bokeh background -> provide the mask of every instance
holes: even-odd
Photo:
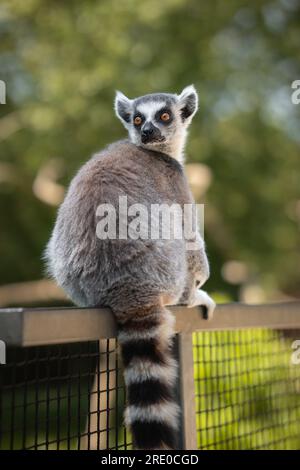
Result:
[[[63,296],[54,285],[45,280],[42,253],[51,231],[57,209],[68,183],[78,168],[93,153],[112,141],[123,137],[126,133],[112,111],[114,94],[117,88],[130,97],[157,91],[180,92],[184,86],[194,82],[200,96],[200,109],[192,124],[187,149],[187,169],[197,200],[205,203],[205,233],[212,274],[206,287],[218,301],[236,300],[259,302],[300,297],[300,106],[291,103],[291,83],[300,77],[300,0],[229,0],[225,1],[173,0],[109,0],[91,1],[2,0],[0,7],[0,78],[7,84],[7,103],[0,108],[0,306],[29,305],[63,303]]]

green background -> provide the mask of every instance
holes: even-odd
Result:
[[[180,92],[184,86],[194,82],[200,96],[200,109],[192,124],[187,147],[187,161],[200,164],[210,177],[206,190],[198,200],[205,203],[205,233],[212,274],[206,288],[219,300],[236,299],[260,301],[299,297],[300,264],[299,237],[300,209],[300,186],[299,182],[300,106],[291,103],[292,82],[300,77],[300,50],[299,46],[300,4],[298,0],[254,1],[232,0],[225,1],[173,0],[116,0],[86,1],[4,0],[0,6],[0,78],[7,84],[7,104],[0,107],[0,285],[41,279],[43,275],[42,253],[54,223],[60,192],[66,186],[78,168],[90,155],[110,142],[123,137],[125,133],[113,110],[114,90],[119,89],[130,97],[156,91]],[[51,197],[46,196],[42,178],[46,174],[56,183]]]

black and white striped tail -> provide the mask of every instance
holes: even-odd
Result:
[[[171,353],[172,340],[174,335],[173,318],[172,314],[162,307],[149,309],[143,314],[136,315],[121,325],[119,329],[119,341],[121,345],[124,370],[124,375],[127,392],[127,407],[125,411],[125,423],[131,430],[135,449],[176,449],[177,440],[179,409],[174,396],[174,389],[177,373],[177,364]]]

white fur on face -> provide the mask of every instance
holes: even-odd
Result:
[[[150,121],[154,119],[156,112],[166,106],[166,102],[162,101],[149,101],[144,103],[140,103],[137,107],[136,110],[145,116],[145,121]]]
[[[178,95],[173,95],[175,99],[172,105],[172,109],[175,119],[170,129],[170,132],[162,132],[167,139],[163,142],[156,142],[143,144],[139,133],[132,124],[132,114],[135,100],[129,99],[119,91],[116,96],[115,106],[117,115],[121,120],[128,131],[130,141],[138,146],[144,147],[148,149],[162,152],[167,154],[183,164],[184,162],[184,149],[187,133],[187,129],[198,107],[198,96],[193,84],[181,90],[183,91]],[[155,113],[167,105],[167,103],[163,96],[160,96],[158,100],[152,99],[139,99],[139,103],[137,104],[136,111],[141,113],[144,117],[146,122],[155,121]],[[183,121],[181,117],[181,111],[186,104],[192,107],[190,115]],[[127,114],[131,114],[131,122],[124,120]],[[119,111],[119,107],[123,114],[123,118]]]
[[[140,141],[140,136],[136,134],[134,127],[130,128],[129,131],[130,138],[132,142],[138,145],[144,146],[147,148],[159,149],[161,146],[161,151],[166,153],[177,160],[183,165],[184,160],[183,153],[186,136],[186,125],[182,123],[178,115],[179,112],[176,105],[171,107],[174,114],[174,120],[173,127],[176,126],[176,131],[168,141],[162,144],[158,142],[150,143],[143,145]],[[155,119],[155,114],[160,110],[167,106],[167,104],[163,99],[158,101],[149,101],[138,104],[136,111],[141,113],[145,118],[145,122],[154,121]]]

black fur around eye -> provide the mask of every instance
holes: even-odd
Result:
[[[134,119],[134,123],[136,126],[140,126],[142,122],[142,120],[141,116],[136,116]]]
[[[172,122],[172,114],[170,110],[166,108],[163,108],[156,113],[156,117],[155,115],[157,121],[164,124],[168,124]]]

